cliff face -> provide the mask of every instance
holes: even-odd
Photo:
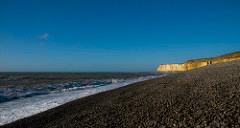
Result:
[[[197,68],[198,68],[209,65],[223,62],[227,62],[235,60],[240,60],[240,52],[235,52],[233,53],[227,54],[220,56],[211,58],[197,59],[193,60],[189,60],[184,63],[180,64],[161,64],[157,69],[158,72],[173,72],[184,71],[191,70]]]

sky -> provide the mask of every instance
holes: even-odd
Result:
[[[240,50],[240,0],[0,0],[0,72],[137,72],[154,71],[159,64],[166,63],[181,63],[188,59],[215,56]]]

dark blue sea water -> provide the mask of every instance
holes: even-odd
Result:
[[[125,81],[121,79],[109,79],[107,80],[83,80],[76,82],[72,82],[57,84],[36,85],[34,86],[14,86],[2,88],[0,88],[0,103],[6,102],[14,100],[21,98],[34,97],[32,96],[45,95],[51,93],[63,92],[64,91],[79,90],[88,88],[92,88],[101,86],[105,86],[113,83],[116,82]]]

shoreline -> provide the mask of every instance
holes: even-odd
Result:
[[[137,78],[132,78],[129,80],[124,82],[114,83],[109,85],[101,86],[95,88],[91,88],[82,90],[76,90],[64,92],[55,93],[27,98],[19,99],[7,102],[0,104],[0,126],[3,125],[8,124],[17,120],[31,116],[35,115],[42,112],[46,111],[50,109],[54,109],[54,108],[72,101],[80,99],[89,96],[108,91],[116,89],[136,83],[143,81],[160,77],[164,76],[165,75],[161,75],[157,76],[145,76]],[[25,104],[20,104],[23,103]],[[19,107],[21,108],[16,108]]]

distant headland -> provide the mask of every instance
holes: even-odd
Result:
[[[198,68],[209,65],[223,62],[227,62],[235,60],[239,60],[240,58],[240,51],[236,52],[235,52],[219,56],[210,58],[205,58],[189,60],[183,63],[177,64],[160,64],[157,69],[158,72],[173,72],[186,71]]]

